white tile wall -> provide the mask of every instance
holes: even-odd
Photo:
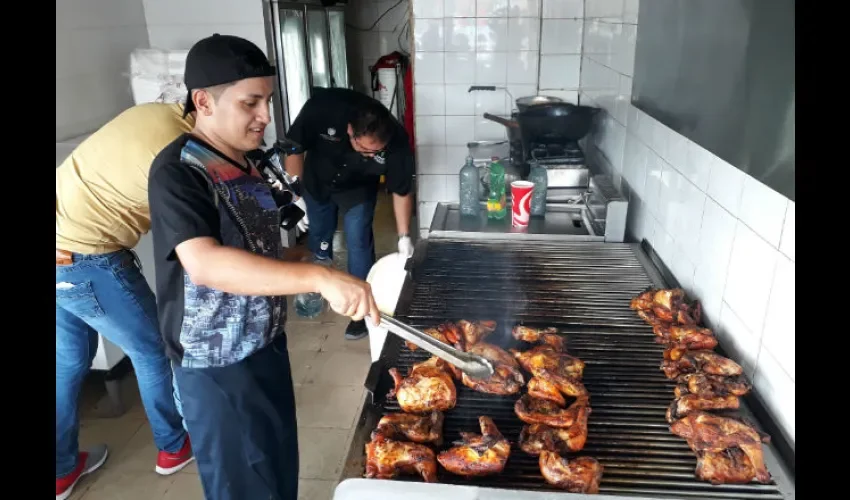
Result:
[[[630,199],[627,233],[634,239],[647,239],[680,283],[702,302],[707,323],[714,328],[727,352],[746,369],[759,393],[793,442],[795,429],[795,204],[629,104],[639,4],[637,0],[597,0],[584,2],[583,56],[580,78],[580,100],[602,107],[605,111],[590,139],[588,150],[601,152],[600,164],[621,175],[624,188]],[[568,2],[544,1],[543,10],[566,8]],[[541,48],[546,58],[548,37],[544,25]],[[546,65],[541,62],[541,86],[546,71]],[[622,141],[623,151],[619,166],[617,155]],[[561,13],[558,17],[574,17]]]
[[[543,0],[543,18],[584,18],[584,6],[585,0]]]
[[[56,3],[56,141],[58,142],[93,131],[133,104],[128,73],[130,53],[137,48],[146,48],[150,46],[145,21],[145,14],[142,0],[65,0]]]
[[[350,81],[356,90],[370,94],[371,76],[368,68],[381,56],[397,51],[408,53],[414,50],[414,45],[420,45],[418,50],[443,51],[446,37],[442,20],[443,2],[437,2],[403,0],[391,10],[369,31],[347,28],[346,37]],[[350,0],[346,9],[346,23],[360,28],[368,28],[376,22],[380,15],[396,4],[398,0]],[[402,28],[411,17],[411,10],[415,10],[421,23],[411,24],[410,39],[400,36]],[[262,24],[262,12],[259,20]]]

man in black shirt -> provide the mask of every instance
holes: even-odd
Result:
[[[281,220],[270,186],[246,158],[246,153],[259,147],[268,122],[274,71],[262,51],[250,42],[237,37],[214,35],[195,44],[186,57],[185,83],[189,91],[185,112],[197,111],[193,131],[178,138],[156,157],[148,177],[160,325],[172,364],[205,495],[208,500],[296,499],[298,480],[298,452],[295,404],[284,329],[287,294],[321,292],[335,311],[360,321],[367,315],[380,320],[367,282],[315,264],[282,262]]]
[[[310,250],[317,259],[333,259],[333,236],[337,226],[338,212],[342,212],[348,259],[348,272],[364,280],[376,259],[372,226],[380,177],[385,174],[387,187],[393,194],[393,205],[399,241],[398,248],[403,258],[411,257],[413,249],[409,234],[413,205],[412,188],[414,169],[414,159],[405,130],[381,103],[372,98],[351,90],[338,88],[326,89],[316,88],[287,132],[287,139],[294,144],[294,151],[284,160],[287,173],[303,178],[307,216],[309,221],[308,244]],[[352,321],[346,330],[346,338],[352,340],[363,338],[368,334],[364,321]]]

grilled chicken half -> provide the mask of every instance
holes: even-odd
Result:
[[[669,349],[664,353],[665,359],[660,367],[668,379],[675,379],[683,374],[701,372],[712,375],[729,376],[740,376],[743,372],[743,368],[733,361],[709,350],[689,351],[683,351],[675,349]]]
[[[482,342],[467,347],[466,352],[484,357],[493,364],[494,372],[491,376],[485,379],[479,379],[468,376],[466,373],[462,373],[462,383],[466,386],[480,392],[499,395],[509,395],[518,393],[525,382],[516,359],[510,354],[497,346]]]
[[[460,330],[463,342],[463,346],[467,348],[477,343],[496,329],[496,321],[486,320],[472,322],[465,320],[461,320],[457,322],[457,326]]]
[[[450,345],[454,345],[459,342],[461,336],[460,329],[455,325],[451,323],[444,323],[434,328],[427,328],[422,331],[440,342]],[[414,351],[418,349],[418,346],[406,340],[405,344],[409,350]]]
[[[656,335],[656,342],[666,344],[672,345],[690,350],[708,350],[713,349],[719,344],[711,329],[699,327],[695,325],[685,325],[685,326],[662,323],[654,326],[653,330]]]
[[[735,376],[727,377],[697,372],[680,376],[677,380],[678,384],[674,390],[676,397],[681,397],[687,394],[692,394],[704,397],[725,396],[729,395],[740,396],[746,395],[751,389],[751,385],[744,376]]]
[[[742,484],[751,482],[756,476],[756,470],[747,454],[740,447],[732,447],[720,451],[704,450],[696,452],[697,460],[695,475],[701,480],[710,482],[714,484]]]
[[[438,358],[432,357],[428,361],[412,366],[408,377],[403,377],[395,367],[388,371],[395,381],[395,387],[389,395],[395,395],[400,407],[404,412],[417,413],[426,413],[434,411],[445,411],[453,408],[456,404],[457,394],[456,388],[453,378],[453,366]]]
[[[557,334],[557,329],[553,327],[541,328],[535,328],[518,325],[512,329],[512,335],[515,339],[531,343],[536,343],[541,342],[550,346],[560,351],[564,351],[564,337]]]
[[[582,378],[585,365],[584,362],[577,358],[569,355],[548,345],[538,345],[527,351],[520,351],[513,349],[511,351],[517,359],[520,365],[526,370],[536,376],[537,376],[541,369],[545,369],[553,373],[577,380]]]
[[[583,414],[582,412],[589,406],[589,402],[587,398],[577,398],[569,407],[565,408],[558,404],[548,400],[535,398],[527,394],[516,401],[514,409],[518,417],[524,422],[528,424],[544,424],[552,427],[565,428],[574,425]]]
[[[696,411],[711,410],[737,410],[740,406],[740,402],[738,397],[733,395],[719,396],[702,396],[691,394],[687,394],[674,400],[669,407],[666,413],[667,422],[671,423],[676,420],[684,417]]]
[[[596,459],[589,457],[579,457],[572,460],[567,459],[554,452],[542,451],[539,457],[539,464],[542,475],[548,483],[573,493],[581,493],[594,494],[599,492],[599,486],[603,472],[603,467]]]
[[[448,471],[458,475],[467,476],[483,476],[501,473],[504,468],[510,454],[510,443],[503,436],[489,416],[479,416],[479,422],[482,435],[478,435],[470,433],[461,433],[462,441],[455,443],[457,446],[442,452],[437,457],[437,461]]]
[[[740,461],[733,461],[731,454],[724,458],[716,454],[735,447],[740,448],[747,457],[753,468],[753,474],[752,478],[761,483],[768,483],[771,479],[764,462],[762,444],[770,441],[769,436],[763,435],[749,425],[736,419],[699,411],[690,414],[672,423],[670,429],[672,433],[685,439],[690,447],[695,452],[715,452],[708,457],[726,461],[720,464],[725,467],[731,464],[740,466]],[[714,464],[708,464],[709,468],[704,473],[710,475],[709,471]],[[723,479],[718,475],[717,480]]]
[[[521,432],[519,442],[521,449],[528,454],[537,455],[544,451],[563,453],[579,451],[583,449],[587,439],[588,427],[588,417],[591,412],[591,407],[584,405],[579,408],[573,424],[566,428],[557,428],[542,424],[525,425]]]
[[[402,474],[419,474],[427,482],[437,482],[436,473],[437,469],[435,453],[425,445],[414,443],[397,441],[389,439],[378,433],[366,446],[366,478],[390,479]]]
[[[379,434],[390,439],[411,441],[417,443],[433,443],[438,446],[442,444],[444,415],[438,411],[433,411],[427,415],[419,415],[404,413],[395,413],[384,415],[380,420],[372,435],[373,438]]]
[[[638,312],[639,316],[654,326],[660,323],[670,323],[682,325],[698,324],[701,320],[701,307],[698,301],[688,303],[685,296],[685,292],[681,289],[649,289],[631,300],[630,307]]]

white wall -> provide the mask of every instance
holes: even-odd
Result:
[[[56,0],[56,141],[60,142],[93,131],[133,104],[129,81],[129,55],[134,49],[148,47],[148,37],[142,0]]]
[[[216,33],[234,35],[250,40],[265,51],[267,48],[263,15],[263,0],[143,0],[148,31],[151,47],[169,50],[188,49],[197,41]]]
[[[587,0],[584,36],[584,55],[581,79],[581,102],[604,107],[607,111],[590,141],[591,157],[621,180],[630,199],[628,232],[636,240],[646,238],[689,293],[703,301],[705,315],[731,356],[745,367],[747,373],[794,445],[795,435],[795,203],[653,119],[630,104],[638,7],[638,0]]]

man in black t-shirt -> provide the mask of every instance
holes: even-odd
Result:
[[[185,81],[189,92],[185,112],[197,111],[193,131],[178,138],[157,155],[148,178],[160,326],[172,364],[205,495],[208,500],[297,499],[298,471],[297,427],[291,375],[284,331],[287,294],[321,292],[335,311],[360,321],[367,315],[380,320],[369,285],[355,277],[314,264],[282,262],[281,220],[270,186],[246,158],[246,153],[259,147],[268,122],[274,71],[262,51],[250,42],[237,37],[214,35],[195,44],[186,57]]]
[[[398,235],[398,250],[404,258],[411,257],[413,249],[409,233],[413,204],[412,189],[414,170],[414,159],[405,130],[381,103],[370,97],[351,90],[339,88],[323,89],[317,88],[301,110],[287,133],[287,139],[295,148],[285,161],[286,172],[303,178],[307,217],[309,221],[308,246],[317,259],[333,259],[333,236],[337,226],[338,212],[342,212],[348,259],[348,272],[364,280],[375,261],[375,252],[372,226],[380,176],[385,175],[387,189],[393,193],[393,205]],[[368,335],[364,321],[352,321],[346,330],[345,337],[353,341]]]

